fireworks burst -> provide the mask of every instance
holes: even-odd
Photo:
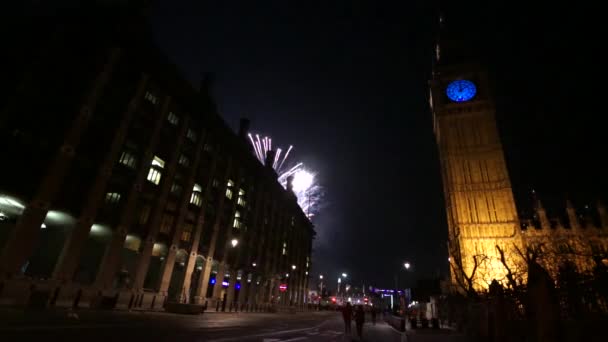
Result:
[[[291,163],[288,158],[293,148],[291,144],[286,151],[281,148],[276,148],[272,167],[277,173],[279,182],[285,189],[287,186],[287,180],[289,176],[293,176],[292,185],[293,191],[297,198],[299,204],[305,214],[311,219],[316,213],[321,196],[321,188],[316,182],[316,173],[306,168],[302,162]],[[249,134],[249,138],[254,149],[254,153],[259,161],[264,164],[269,151],[273,150],[272,145],[272,139],[268,137],[261,138],[258,134],[253,135]]]

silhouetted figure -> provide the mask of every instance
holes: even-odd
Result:
[[[365,319],[365,313],[362,306],[360,305],[356,308],[355,314],[355,318],[357,333],[357,334],[361,340],[362,337],[362,330]]]
[[[343,309],[342,312],[343,317],[345,325],[345,334],[351,334],[351,330],[352,312],[352,307],[350,303],[351,302],[348,302]]]

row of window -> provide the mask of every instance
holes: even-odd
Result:
[[[178,115],[171,111],[170,111],[167,116],[167,121],[172,125],[176,126],[179,124],[179,120],[180,120]],[[154,105],[157,105],[159,101],[158,102],[158,97],[151,93],[152,92],[147,91],[144,97],[146,100]],[[187,134],[187,138],[194,142],[196,142],[197,136],[195,132],[191,129],[188,129]]]

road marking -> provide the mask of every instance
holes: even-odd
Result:
[[[270,333],[265,333],[253,335],[249,335],[248,338],[261,337],[266,336],[279,335],[291,333],[303,332],[318,329],[323,325],[329,321],[325,321],[316,326],[306,328],[287,330],[278,331]],[[228,338],[224,338],[212,340],[209,340],[209,342],[214,342],[237,341],[242,341],[244,337],[230,337]]]
[[[301,340],[308,339],[305,337],[296,337],[298,338],[294,338],[286,340],[281,340],[281,342],[299,341]]]

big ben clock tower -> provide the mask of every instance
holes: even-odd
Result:
[[[509,258],[522,243],[515,202],[495,118],[495,105],[491,94],[486,70],[471,58],[465,46],[454,42],[450,44],[443,42],[437,46],[432,79],[430,83],[430,103],[436,140],[438,147],[449,231],[448,244],[450,259],[452,284],[462,289],[473,288],[477,290],[487,288],[493,279],[505,283],[506,269],[502,263],[498,247],[504,252],[507,262],[516,258]]]

